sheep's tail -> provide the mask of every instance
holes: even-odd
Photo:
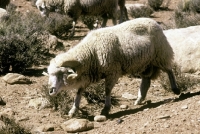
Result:
[[[141,73],[140,74],[141,77],[148,77],[153,80],[157,78],[159,75],[161,71],[160,72],[160,68],[157,67],[152,65],[150,65],[145,69],[146,70]]]
[[[149,77],[153,80],[158,79],[156,78],[160,75],[161,71],[158,67],[153,66],[152,75]]]

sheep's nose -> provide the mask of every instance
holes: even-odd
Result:
[[[49,90],[49,94],[51,95],[55,93],[55,89],[57,89],[55,87],[51,87]]]

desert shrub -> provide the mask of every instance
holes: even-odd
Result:
[[[81,20],[83,23],[84,24],[88,27],[88,29],[92,30],[93,29],[98,28],[98,25],[96,28],[95,24],[96,25],[100,24],[101,25],[100,23],[102,22],[102,18],[99,16],[93,16],[88,15],[84,16],[81,16]]]
[[[191,0],[191,4],[190,7],[193,12],[195,12],[200,13],[200,0]]]
[[[163,2],[163,0],[148,0],[148,2],[149,6],[155,10],[158,10],[159,9]]]
[[[129,12],[130,16],[134,18],[145,17],[151,17],[149,16],[153,13],[153,9],[151,7],[147,6],[142,6],[144,7],[139,8],[141,7],[130,7]]]
[[[0,129],[0,134],[31,134],[30,130],[27,129],[23,126],[17,123],[16,122],[13,118],[10,118],[5,115],[1,115],[0,119],[3,123],[4,121],[5,126],[2,126]]]
[[[40,23],[38,23],[40,19],[30,13],[25,16],[24,16],[18,12],[10,12],[9,18],[4,22],[1,24],[0,31],[0,72],[7,73],[11,67],[13,72],[21,72],[25,71],[26,68],[31,66],[33,65],[37,65],[41,63],[45,63],[45,55],[48,51],[45,47],[41,45],[41,41],[36,39],[38,37],[34,37],[34,33],[39,32],[40,32],[42,36],[43,32],[42,23],[40,28],[38,25]]]
[[[45,29],[53,35],[54,35],[60,38],[68,37],[69,33],[70,33],[69,31],[72,27],[72,19],[69,17],[68,16],[56,13],[52,13],[46,20],[45,23],[46,27]]]
[[[63,91],[59,93],[59,94],[55,96],[51,96],[49,95],[49,91],[47,85],[43,85],[43,91],[42,89],[45,98],[47,98],[50,103],[51,106],[55,108],[53,109],[60,111],[61,115],[63,115],[68,114],[68,113],[72,106],[74,102],[75,92],[69,91]],[[93,113],[94,110],[101,110],[104,105],[105,99],[105,85],[104,87],[105,80],[101,80],[100,82],[93,84],[86,88],[86,89],[83,93],[83,95],[86,99],[87,101],[90,105],[89,109],[86,108],[88,112]],[[112,105],[116,105],[120,104],[117,102],[119,101],[115,96],[111,96],[112,99],[111,100]]]
[[[177,8],[174,13],[174,18],[176,27],[178,28],[182,28],[190,26],[200,25],[200,15],[198,14],[197,14],[190,12],[184,12],[179,8]]]
[[[43,91],[42,89],[45,98],[47,98],[50,104],[54,109],[55,110],[56,110],[60,111],[61,115],[63,115],[68,114],[68,113],[72,106],[74,101],[73,102],[73,98],[71,94],[73,92],[68,93],[70,92],[64,91],[60,92],[58,95],[54,96],[50,96],[49,93],[48,87],[47,85],[43,85]]]
[[[15,8],[12,6],[8,6],[9,17],[4,21],[0,25],[0,73],[6,73],[10,71],[14,72],[23,73],[26,69],[26,68],[30,67],[34,65],[46,64],[49,60],[48,61],[49,55],[49,49],[46,45],[45,39],[39,37],[45,36],[51,34],[57,35],[64,34],[64,30],[69,30],[69,20],[65,17],[57,15],[48,19],[41,17],[41,15],[33,12],[29,12],[24,14],[15,11]]]
[[[181,72],[181,70],[179,66],[178,65],[174,65],[173,67],[173,71],[175,76],[178,88],[182,91],[184,91],[188,90],[199,83],[199,80],[192,77],[189,76],[191,75],[186,75],[185,73]],[[159,81],[163,88],[167,90],[167,91],[171,91],[171,88],[169,80],[167,74],[162,72],[159,78],[160,78],[160,81]]]
[[[183,11],[184,12],[191,12],[196,13],[200,12],[200,1],[198,0],[181,0],[177,3],[179,4],[177,5],[179,10]]]

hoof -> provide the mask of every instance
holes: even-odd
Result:
[[[178,95],[182,92],[179,91],[181,90],[177,88],[176,89],[172,89],[172,90],[174,93],[174,94]]]
[[[104,110],[103,108],[100,115],[103,115],[107,117],[109,114],[110,108],[106,108],[105,106]]]

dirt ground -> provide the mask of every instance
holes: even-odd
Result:
[[[151,103],[146,103],[143,105],[134,106],[133,104],[135,100],[129,100],[122,97],[122,94],[126,92],[136,95],[140,84],[140,79],[125,76],[120,78],[113,90],[112,95],[117,97],[119,101],[119,105],[113,105],[108,120],[104,122],[94,122],[94,129],[80,133],[87,134],[108,134],[106,133],[115,134],[158,134],[162,133],[167,134],[200,134],[200,86],[199,84],[187,90],[191,93],[182,96],[178,96],[163,89],[158,80],[153,81],[147,96],[146,100],[151,100]],[[28,128],[33,129],[37,128],[45,124],[53,124],[56,129],[52,132],[47,132],[50,134],[63,134],[67,133],[63,131],[60,126],[60,124],[67,120],[62,118],[59,111],[55,111],[51,108],[47,108],[40,110],[38,110],[28,106],[30,99],[41,97],[42,85],[47,85],[48,78],[42,75],[27,76],[33,81],[33,84],[27,85],[21,85],[17,84],[13,85],[6,84],[0,77],[0,96],[6,103],[5,107],[0,105],[0,111],[6,110],[12,113],[18,122]],[[172,19],[173,11],[176,7],[178,0],[171,0],[169,7],[170,10],[160,10],[154,13],[152,18],[160,23],[167,24]],[[10,0],[13,4],[17,5],[19,11],[23,12],[32,11],[32,10],[37,11],[30,1],[22,0]],[[93,121],[95,115],[100,113],[100,109],[90,115],[89,120]],[[137,1],[128,1],[125,3],[144,3],[146,0],[139,0]],[[65,41],[71,44],[76,44],[81,40],[75,40]],[[80,35],[85,35],[87,32],[81,32],[81,28],[75,36]],[[119,109],[122,104],[128,105],[128,109]],[[197,77],[200,77],[200,74],[193,74]],[[79,22],[80,26],[84,27],[84,25]],[[112,25],[111,21],[108,25]]]

